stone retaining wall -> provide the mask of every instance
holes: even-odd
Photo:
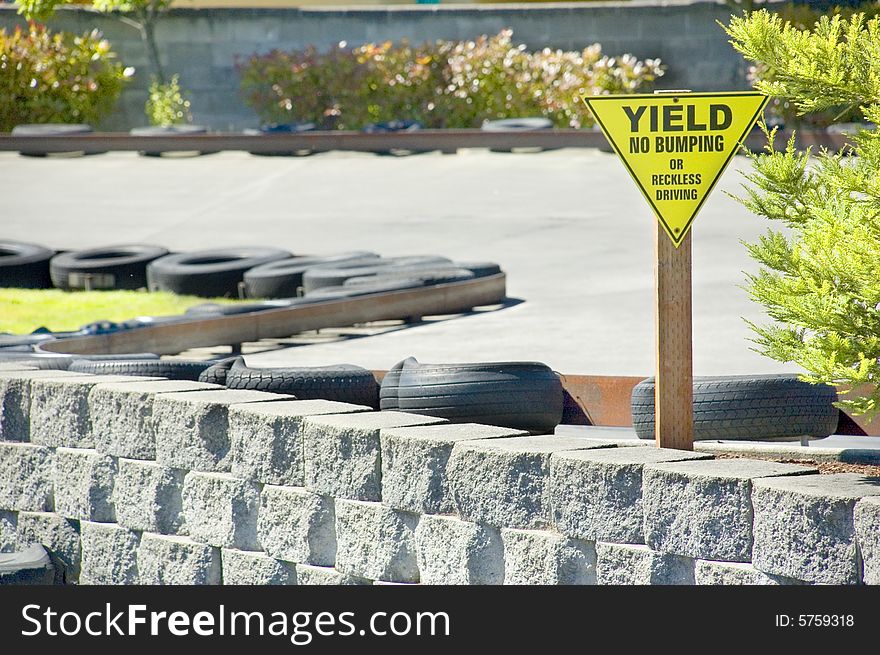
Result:
[[[275,49],[292,50],[314,45],[323,51],[342,40],[353,46],[368,42],[407,39],[415,43],[440,39],[466,40],[512,28],[515,40],[537,50],[546,47],[578,50],[598,41],[608,55],[631,53],[639,58],[661,58],[669,67],[660,87],[698,91],[747,89],[745,62],[727,42],[726,35],[716,21],[728,22],[731,11],[721,0],[634,0],[626,2],[555,3],[551,5],[458,5],[388,6],[349,8],[225,9],[174,9],[157,24],[156,37],[164,66],[169,73],[180,72],[182,85],[191,92],[194,121],[222,130],[257,126],[257,115],[242,102],[235,61]],[[141,72],[124,93],[117,112],[103,127],[107,129],[126,129],[146,123],[143,108],[150,79],[147,58],[137,31],[113,19],[78,10],[61,10],[47,23],[54,29],[81,33],[96,27],[102,30],[125,65],[135,67]],[[0,28],[25,24],[12,6],[0,8]]]
[[[851,474],[819,475],[809,467],[752,460],[714,460],[711,455],[566,436],[529,436],[514,430],[481,425],[453,425],[438,419],[320,400],[301,401],[256,391],[233,391],[199,383],[0,369],[0,550],[21,549],[34,542],[43,544],[69,584],[368,584],[376,582],[439,584],[880,584],[880,482]]]

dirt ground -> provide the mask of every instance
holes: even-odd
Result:
[[[777,462],[806,465],[818,468],[820,474],[855,473],[870,477],[880,478],[880,465],[850,463],[835,461],[818,461],[807,458],[792,458],[768,456],[762,456],[751,453],[742,455],[726,453],[716,455],[717,458],[724,459],[734,458],[747,459],[760,459]]]

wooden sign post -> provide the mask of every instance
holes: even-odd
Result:
[[[655,337],[656,359],[655,394],[655,443],[659,447],[693,451],[693,410],[692,337],[692,276],[691,233],[686,235],[677,249],[658,222],[655,231]]]
[[[753,92],[695,93],[679,90],[648,95],[586,96],[582,98],[657,217],[655,233],[655,265],[656,313],[655,440],[658,447],[693,450],[693,395],[691,242],[690,227],[709,194],[766,105],[768,97]]]

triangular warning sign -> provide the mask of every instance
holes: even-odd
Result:
[[[754,92],[691,93],[690,92],[639,95],[583,96],[584,100],[676,247],[680,245],[705,200],[763,110],[768,97]]]

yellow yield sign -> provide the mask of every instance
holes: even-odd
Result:
[[[758,119],[768,99],[765,95],[752,92],[691,93],[668,93],[647,95],[582,96],[614,149],[620,157],[673,243],[678,247],[688,232],[694,219],[743,140]]]

